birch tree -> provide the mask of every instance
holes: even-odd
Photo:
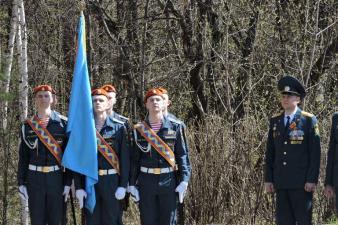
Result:
[[[4,76],[4,86],[3,84],[4,89],[3,93],[8,94],[9,92],[10,82],[11,78],[11,74],[13,58],[14,46],[18,22],[17,13],[18,8],[17,7],[16,0],[13,0],[12,14],[11,17],[10,26],[10,30],[7,53],[5,55]],[[3,129],[6,130],[7,126],[7,121],[8,101],[6,100],[4,101],[3,112]]]
[[[20,70],[20,75],[21,79],[19,88],[20,98],[20,117],[21,121],[23,121],[27,118],[28,110],[28,76],[27,55],[27,33],[25,15],[23,0],[18,0],[18,12],[19,20],[18,33],[17,38],[18,36],[18,43],[17,41],[18,46],[19,58],[18,58]],[[18,45],[21,44],[21,46]]]
[[[16,39],[17,40],[18,62],[20,73],[19,96],[20,121],[24,121],[27,117],[28,111],[28,78],[27,55],[27,35],[25,17],[24,7],[23,0],[14,0],[17,4],[16,8],[19,9],[16,11],[18,20],[17,33]],[[28,225],[28,220],[29,216],[28,209],[28,201],[20,198],[21,202],[21,225]]]

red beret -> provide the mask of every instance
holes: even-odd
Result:
[[[162,97],[163,98],[162,94],[164,94],[157,88],[151,88],[153,89],[149,89],[146,93],[144,99],[144,103],[146,103],[148,98],[152,96],[158,95]]]
[[[112,85],[107,84],[105,85],[104,85],[100,88],[106,91],[107,92],[112,92],[116,93],[116,90],[114,86]]]
[[[55,92],[53,88],[49,85],[40,85],[33,88],[33,94],[35,94],[40,91],[48,91],[52,93],[53,94],[55,94]]]
[[[91,95],[94,96],[99,95],[103,95],[107,97],[108,99],[108,94],[104,89],[98,88],[93,90],[92,89]]]
[[[156,88],[163,93],[161,94],[168,94],[168,93],[167,89],[163,88],[164,87],[158,87],[160,88]]]

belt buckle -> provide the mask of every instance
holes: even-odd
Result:
[[[107,171],[104,170],[99,170],[99,175],[102,176],[106,174],[105,172]]]
[[[49,167],[45,166],[42,167],[42,172],[45,173],[46,173],[50,172]]]
[[[161,168],[153,168],[154,174],[158,175],[161,174]]]

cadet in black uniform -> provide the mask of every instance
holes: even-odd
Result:
[[[161,87],[157,89],[160,90],[162,94],[164,101],[164,106],[163,113],[164,117],[167,117],[168,119],[169,120],[176,123],[180,123],[182,126],[182,137],[184,138],[184,142],[186,146],[187,152],[189,150],[188,143],[186,136],[186,126],[184,122],[168,111],[168,107],[171,105],[171,101],[169,100],[169,96],[168,92],[165,88]],[[188,157],[187,163],[188,163],[189,170],[191,173],[191,167],[190,162]],[[180,202],[181,203],[184,201]]]
[[[276,219],[278,225],[310,225],[312,222],[313,192],[314,192],[318,181],[320,162],[320,139],[318,129],[317,120],[315,116],[309,113],[303,111],[297,106],[305,95],[305,89],[298,80],[290,76],[284,76],[278,83],[278,88],[281,93],[281,103],[283,112],[271,118],[268,136],[265,163],[265,190],[269,193],[276,192]]]
[[[134,126],[134,135],[135,147],[132,151],[132,159],[131,174],[129,191],[139,202],[140,216],[142,225],[176,225],[177,193],[182,202],[186,192],[191,172],[188,163],[188,154],[182,133],[182,124],[174,122],[163,116],[164,100],[161,91],[157,89],[151,89],[146,93],[144,101],[149,114],[145,121],[139,123]]]
[[[127,141],[127,145],[129,146],[130,139],[128,134],[129,134],[130,125],[129,124],[129,119],[119,114],[114,111],[114,104],[115,106],[117,100],[116,97],[117,93],[116,89],[113,85],[107,84],[105,84],[100,88],[106,91],[108,95],[108,106],[107,113],[112,119],[116,119],[120,121],[124,122],[124,126],[126,127],[127,133],[126,131],[127,138],[126,143]],[[119,215],[119,220],[118,225],[123,225],[122,216],[123,218],[123,211],[127,210],[129,198],[129,194],[127,194],[126,198],[121,201],[120,200],[121,205],[120,210],[121,208]],[[128,151],[129,151],[129,147],[128,147]]]
[[[327,159],[326,171],[325,188],[325,194],[328,198],[332,198],[336,192],[336,212],[338,215],[338,113],[335,113],[332,118],[332,121],[330,139],[328,152]]]
[[[21,142],[19,153],[18,172],[18,183],[20,196],[26,200],[28,199],[30,216],[32,225],[60,225],[62,220],[63,208],[63,194],[68,195],[69,190],[63,186],[70,185],[71,180],[68,169],[65,174],[60,165],[62,154],[67,142],[66,131],[66,118],[50,108],[55,100],[54,96],[55,92],[50,85],[40,85],[33,89],[37,114],[30,119],[26,120],[22,127]]]
[[[100,133],[100,137],[97,140],[101,142],[98,146],[98,159],[99,179],[97,184],[95,184],[96,204],[92,215],[88,210],[86,216],[87,225],[115,225],[119,223],[120,205],[118,201],[125,197],[129,174],[130,163],[129,152],[126,148],[126,139],[124,123],[121,121],[107,116],[108,100],[108,95],[106,91],[102,89],[96,89],[92,91],[96,130]]]

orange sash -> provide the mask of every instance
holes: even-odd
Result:
[[[150,128],[147,123],[143,121],[142,123],[139,123],[134,126],[135,128],[147,141],[156,150],[174,169],[175,171],[175,157],[174,153],[170,147]]]
[[[40,123],[41,123],[37,116],[34,116],[31,120],[27,119],[26,121],[37,135],[39,139],[47,148],[50,152],[55,158],[59,164],[60,166],[62,157],[63,154],[62,149],[58,143],[54,138],[49,132],[46,128],[42,127]]]
[[[119,160],[114,149],[108,144],[100,134],[99,132],[96,132],[98,143],[98,149],[99,151],[104,157],[112,166],[117,172],[119,174],[120,174],[119,165]]]

